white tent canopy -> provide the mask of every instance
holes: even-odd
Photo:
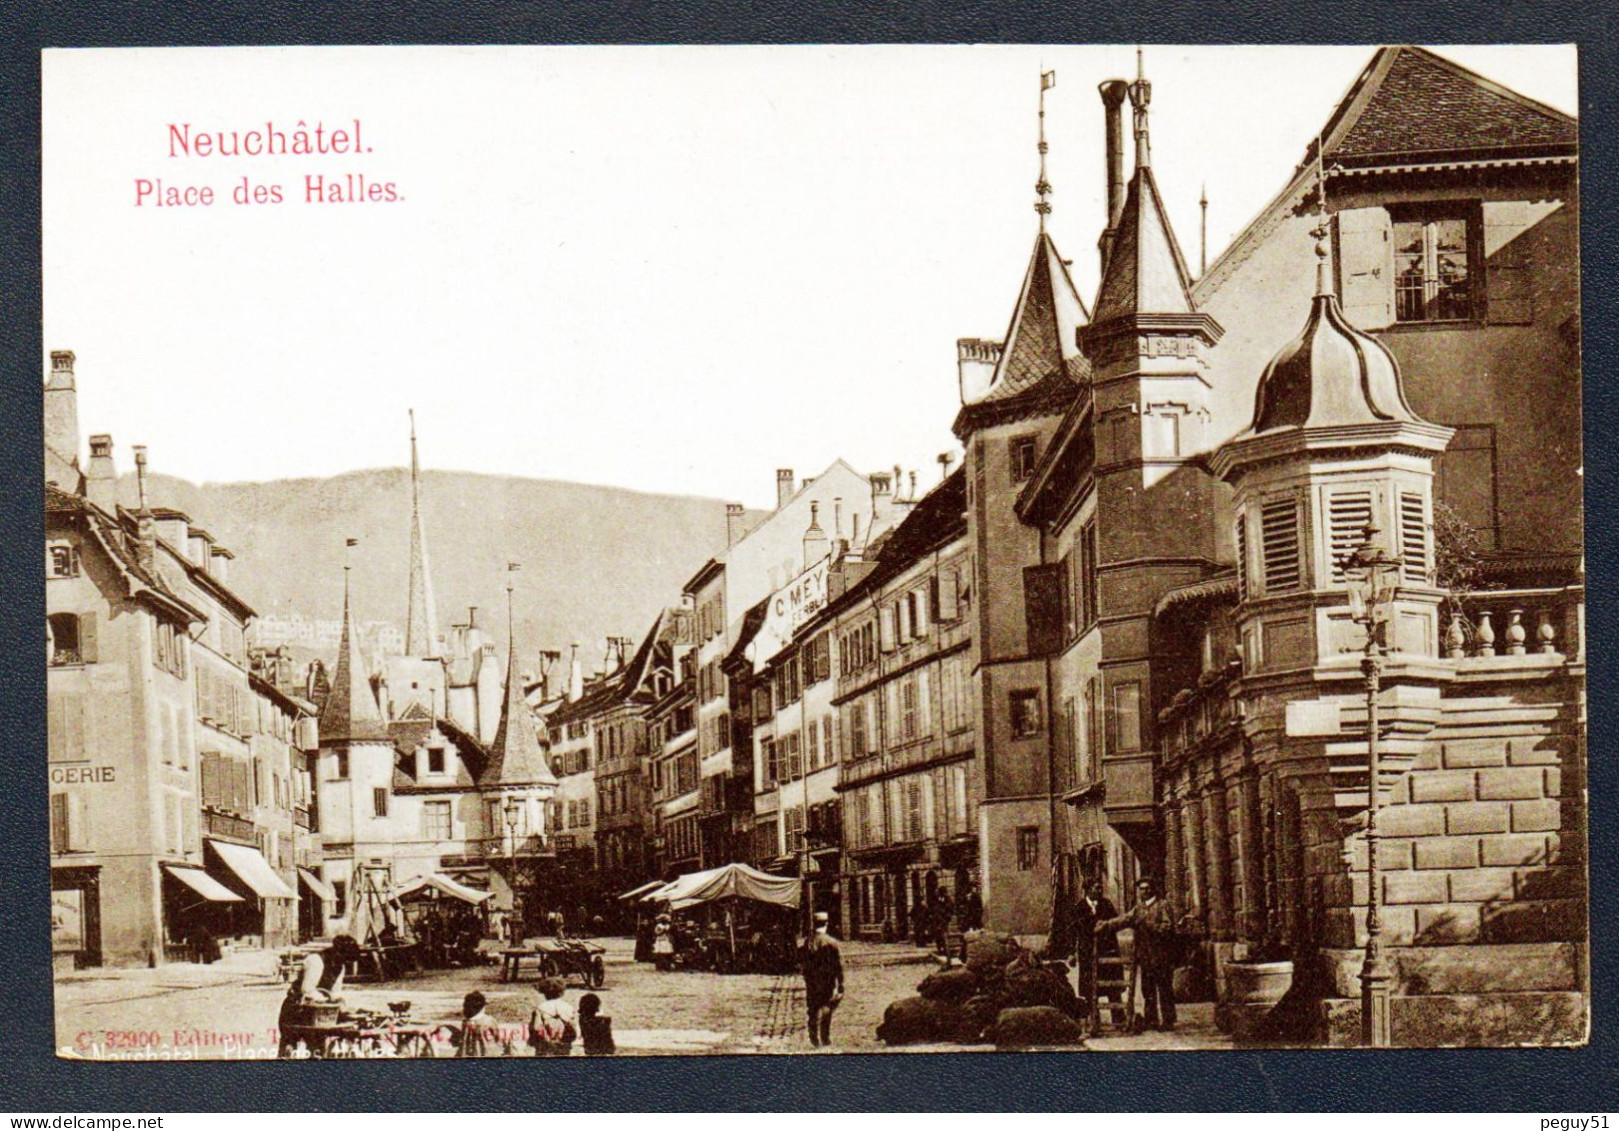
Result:
[[[641,896],[645,902],[668,902],[677,910],[697,904],[725,898],[743,898],[785,907],[798,907],[801,895],[801,884],[797,878],[774,876],[738,862],[708,870],[684,875]]]
[[[493,892],[475,889],[464,885],[439,872],[426,875],[418,876],[406,882],[397,888],[394,894],[397,899],[403,900],[429,889],[454,897],[475,905],[480,905],[493,897]]]

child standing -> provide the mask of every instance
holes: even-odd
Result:
[[[579,1023],[585,1055],[590,1056],[612,1055],[616,1053],[616,1046],[613,1039],[611,1017],[600,1015],[601,1000],[595,993],[586,993],[580,1000],[578,1009]]]

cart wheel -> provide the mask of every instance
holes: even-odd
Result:
[[[555,958],[550,956],[544,956],[539,963],[539,976],[543,978],[557,977],[561,971]]]
[[[588,984],[594,989],[602,988],[605,984],[605,963],[603,957],[599,955],[591,956],[588,969]]]

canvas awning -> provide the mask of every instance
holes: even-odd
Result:
[[[395,898],[402,900],[431,889],[476,905],[481,904],[493,897],[493,893],[468,887],[442,874],[434,873],[428,875],[418,876],[406,882],[395,890]]]
[[[321,901],[334,903],[338,900],[335,891],[317,875],[308,869],[298,868],[298,875],[306,887]]]
[[[664,885],[664,881],[654,880],[626,892],[619,896],[619,900],[630,900],[644,895]]]
[[[230,901],[241,901],[242,897],[229,890],[200,868],[168,864],[163,867],[168,874],[206,900],[223,902]]]
[[[223,862],[247,887],[262,898],[271,899],[296,899],[296,895],[280,878],[261,854],[254,848],[217,840],[210,839],[206,842],[212,847]]]
[[[798,907],[801,895],[801,884],[798,878],[773,876],[744,864],[734,863],[710,870],[683,875],[642,897],[645,901],[667,901],[676,909],[724,898],[742,898],[784,907]]]

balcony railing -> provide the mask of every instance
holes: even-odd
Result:
[[[253,842],[255,838],[255,827],[252,821],[235,815],[210,809],[204,809],[202,813],[204,832],[209,835],[224,837],[228,839]]]
[[[1447,612],[1441,644],[1443,655],[1454,660],[1508,656],[1583,657],[1584,587],[1498,590],[1471,593],[1453,603]]]
[[[296,826],[309,831],[316,831],[313,811],[308,807],[295,807],[294,816]]]

